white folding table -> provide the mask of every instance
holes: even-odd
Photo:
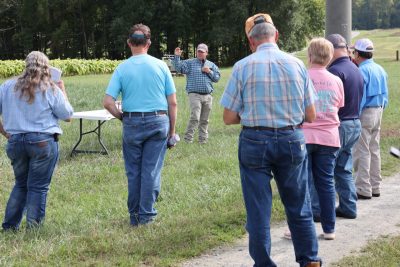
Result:
[[[79,139],[78,141],[72,150],[71,155],[72,156],[77,153],[99,153],[104,155],[108,155],[108,151],[101,139],[101,127],[105,122],[116,118],[106,110],[102,109],[103,110],[97,110],[77,112],[74,112],[72,118],[80,120],[80,128]],[[97,134],[97,138],[103,150],[98,151],[88,150],[78,150],[77,148],[81,141],[83,136],[92,133]],[[97,127],[92,130],[83,133],[83,120],[97,120],[98,122]]]

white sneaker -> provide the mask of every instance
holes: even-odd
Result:
[[[324,233],[323,236],[324,239],[327,240],[334,240],[335,238],[335,233]]]

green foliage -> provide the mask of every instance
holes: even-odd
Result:
[[[64,76],[82,75],[95,74],[105,74],[112,73],[121,61],[114,60],[100,59],[93,60],[71,59],[67,59],[63,60],[59,59],[49,61],[51,65],[58,68],[62,70]],[[5,78],[21,74],[24,69],[25,65],[24,61],[20,60],[6,60],[4,61],[0,61],[0,77]]]
[[[400,0],[352,0],[353,16],[353,28],[356,29],[365,29],[365,30],[381,28],[391,28],[400,27]]]
[[[25,67],[25,65],[24,61],[20,60],[6,60],[4,61],[0,61],[0,76],[1,78],[5,78],[18,75],[21,74]]]

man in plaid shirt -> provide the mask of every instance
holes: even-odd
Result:
[[[272,202],[272,191],[270,183],[271,179],[275,179],[287,216],[287,220],[292,236],[296,259],[301,267],[319,267],[318,246],[309,197],[306,158],[307,154],[303,130],[299,128],[303,121],[312,122],[316,115],[314,104],[315,97],[314,88],[303,63],[298,59],[280,50],[276,44],[278,33],[269,14],[257,14],[246,20],[245,30],[253,54],[241,60],[234,65],[231,76],[221,99],[221,103],[224,108],[224,124],[242,124],[242,129],[239,139],[239,164],[243,195],[247,214],[246,228],[249,234],[249,252],[255,262],[255,266],[276,266],[270,256],[271,248],[270,225]]]
[[[198,126],[199,130],[199,143],[203,144],[207,142],[208,136],[208,126],[209,116],[212,106],[212,93],[214,89],[212,83],[214,82],[218,82],[220,78],[220,73],[218,67],[212,62],[206,59],[208,52],[208,47],[204,44],[199,44],[197,48],[197,57],[192,59],[184,60],[180,60],[180,58],[182,51],[179,47],[175,49],[175,56],[172,62],[177,72],[179,72],[187,75],[186,91],[187,91],[189,97],[190,111],[190,119],[185,133],[184,140],[189,143],[193,142],[194,134]]]

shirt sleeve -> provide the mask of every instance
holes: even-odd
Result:
[[[2,113],[2,105],[3,97],[4,83],[0,86],[0,116]]]
[[[164,68],[163,67],[166,78],[165,76],[165,92],[166,96],[168,96],[177,92],[176,91],[175,85],[173,80],[172,75],[167,65],[165,64],[164,63],[165,67]]]
[[[190,69],[189,67],[188,60],[180,60],[180,56],[177,56],[175,55],[172,61],[172,63],[176,71],[180,73],[187,74],[188,74]]]
[[[232,73],[222,96],[220,103],[223,107],[229,110],[239,113],[242,111],[243,107],[243,103],[242,96],[241,92],[243,88],[242,82],[238,79],[238,69],[236,65],[235,65],[232,71]]]
[[[211,70],[211,72],[209,74],[210,79],[214,82],[218,82],[221,76],[220,72],[216,64],[213,64]]]
[[[50,105],[52,109],[53,114],[59,119],[61,120],[65,120],[71,118],[73,114],[73,109],[69,102],[66,99],[60,88],[59,89],[56,85],[55,91],[54,92],[50,89],[46,91],[50,94],[53,94],[53,97],[49,97],[50,101]]]
[[[384,83],[385,87],[384,100],[383,107],[386,108],[388,106],[389,102],[388,103],[389,97],[389,91],[387,82],[388,80],[388,76],[386,72],[385,71],[384,81],[385,81]]]
[[[119,71],[118,67],[114,72],[110,80],[110,81],[106,90],[106,94],[109,95],[115,99],[117,99],[121,91],[122,86]]]
[[[306,70],[304,77],[305,75],[304,92],[304,107],[306,108],[312,105],[317,99],[317,95],[315,89],[307,72]]]
[[[345,101],[344,88],[342,80],[338,77],[337,78],[337,82],[339,89],[339,95],[340,97],[338,106],[339,108],[344,107]]]

